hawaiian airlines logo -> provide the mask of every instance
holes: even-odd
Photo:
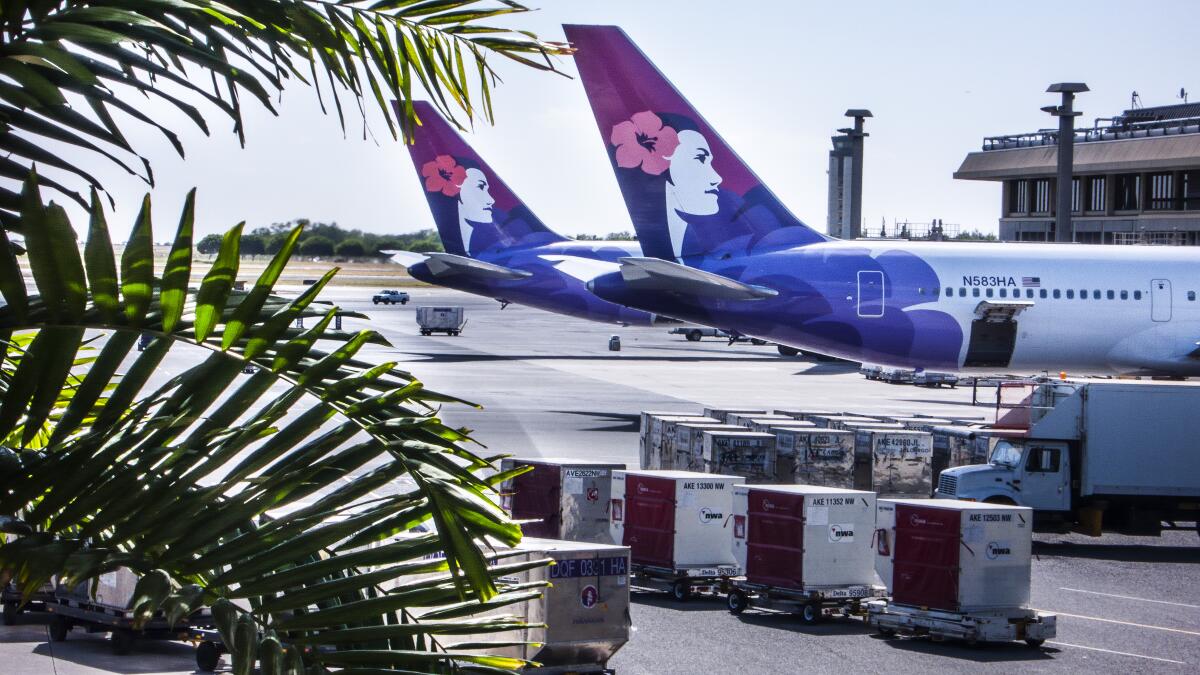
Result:
[[[707,507],[702,507],[699,512],[699,519],[702,524],[708,524],[715,521],[722,521],[725,515],[721,512],[713,510]]]

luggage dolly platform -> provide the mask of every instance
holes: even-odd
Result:
[[[934,639],[959,639],[968,643],[1022,641],[1035,648],[1040,647],[1046,640],[1056,636],[1056,615],[1023,608],[982,612],[961,613],[922,609],[910,606],[891,604],[886,601],[867,602],[867,622],[884,635],[928,636]]]
[[[676,601],[684,602],[696,594],[723,594],[728,592],[732,578],[738,576],[741,571],[735,566],[724,566],[674,569],[633,563],[630,567],[630,585],[668,592]]]
[[[3,625],[14,625],[20,615],[27,611],[34,611],[45,612],[48,604],[54,600],[54,589],[52,584],[46,584],[32,595],[28,603],[22,604],[22,594],[16,585],[10,582],[4,586],[0,592],[3,608]]]
[[[740,615],[747,609],[755,607],[798,614],[805,624],[813,624],[838,611],[844,616],[866,616],[864,601],[886,597],[886,588],[880,585],[859,585],[836,587],[785,588],[747,582],[743,580],[733,580],[726,596],[727,606],[731,614]]]
[[[169,626],[162,612],[157,612],[139,631],[133,628],[133,613],[125,609],[58,595],[47,603],[47,610],[51,615],[49,625],[50,639],[55,642],[65,641],[72,627],[80,626],[90,633],[110,632],[113,651],[119,655],[128,654],[132,649],[135,639],[161,639],[186,641],[190,638],[189,629],[197,626],[212,625],[212,617],[206,610],[180,621],[174,626]]]

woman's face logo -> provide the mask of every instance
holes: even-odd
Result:
[[[670,158],[669,178],[670,184],[667,189],[672,190],[677,201],[677,208],[684,213],[699,215],[712,215],[718,211],[718,187],[722,179],[712,166],[712,152],[706,139],[698,131],[686,130],[678,133],[679,144]]]
[[[466,177],[459,192],[460,210],[460,216],[470,221],[480,223],[491,223],[493,219],[492,209],[494,200],[489,191],[489,184],[483,172],[475,168],[466,169]]]

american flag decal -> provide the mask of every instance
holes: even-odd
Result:
[[[1022,287],[1031,288],[1041,287],[1040,277],[1022,277],[1022,281],[1021,283]]]

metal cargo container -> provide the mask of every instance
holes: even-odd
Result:
[[[852,431],[856,431],[860,429],[885,429],[902,430],[906,428],[900,423],[876,421],[867,422],[849,421],[839,421],[834,425],[829,428],[835,429]]]
[[[832,411],[805,409],[790,408],[788,409],[776,409],[772,411],[776,414],[785,415],[801,421],[811,421],[810,418],[814,416],[834,416],[840,414]]]
[[[865,429],[855,432],[855,489],[871,490],[883,496],[929,497],[932,493],[932,438],[930,433],[906,430],[880,430]]]
[[[719,423],[716,419],[704,416],[672,413],[643,412],[642,417],[642,425],[640,430],[639,451],[641,468],[659,469],[664,468],[663,463],[664,457],[662,451],[662,421],[669,419],[676,422],[692,422]],[[668,464],[673,461],[673,457],[664,458]]]
[[[703,431],[710,430],[735,431],[743,430],[743,428],[733,425],[718,423],[682,423],[675,423],[675,436],[673,446],[675,455],[673,469],[702,472],[704,468],[703,453]]]
[[[703,438],[703,457],[705,472],[717,474],[729,474],[743,477],[747,482],[773,482],[775,478],[775,436],[771,434],[746,431],[711,430],[702,432]]]
[[[733,487],[744,482],[742,477],[679,471],[630,471],[613,471],[611,522],[613,540],[630,547],[632,565],[657,568],[684,576],[729,576],[737,573],[731,542],[732,531],[726,524],[732,508]]]
[[[1025,507],[954,500],[878,499],[876,570],[891,593],[895,604],[955,612],[970,612],[1023,608],[1030,600],[1032,510]]]
[[[916,417],[887,417],[887,421],[899,423],[904,426],[904,428],[921,431],[931,431],[933,427],[940,426],[952,426],[951,420],[945,418],[923,417],[918,416]]]
[[[849,415],[841,413],[826,415],[812,415],[808,417],[808,421],[814,422],[818,427],[827,428],[833,428],[833,425],[840,421],[872,422],[877,421],[875,418],[857,415]]]
[[[450,335],[457,335],[465,325],[464,308],[460,306],[446,307],[422,306],[416,308],[416,320],[422,335],[429,335],[434,332],[444,332]]]
[[[854,434],[848,431],[813,428],[809,429],[777,429],[772,432],[776,437],[776,482],[783,484],[805,484],[849,489],[854,487]]]
[[[649,467],[650,451],[651,419],[656,416],[686,416],[696,414],[692,411],[677,411],[651,410],[649,411],[641,411],[639,425],[639,465],[644,468]]]
[[[825,426],[832,429],[848,429],[847,424],[873,425],[890,424],[874,417],[853,415],[842,415],[824,418]]]
[[[769,410],[761,408],[732,408],[704,407],[702,412],[704,416],[715,418],[728,423],[728,416],[731,414],[744,414],[763,415],[770,414]]]
[[[741,426],[749,430],[764,433],[768,433],[768,429],[774,425],[778,425],[792,427],[816,427],[813,423],[782,416],[768,416],[764,417],[756,417],[742,420]]]
[[[567,459],[539,458],[507,458],[502,460],[501,469],[507,471],[522,465],[533,466],[532,470],[501,484],[502,502],[514,519],[536,521],[522,524],[525,536],[608,544],[612,544],[607,512],[610,496],[612,470],[627,468],[621,463]]]
[[[783,415],[776,415],[768,413],[756,413],[731,413],[726,416],[726,419],[729,424],[745,427],[749,426],[753,420],[767,420],[784,421],[794,419]]]
[[[659,428],[657,432],[652,434],[652,444],[656,443],[660,469],[680,469],[687,470],[687,466],[679,466],[674,463],[678,454],[676,446],[678,424],[691,423],[726,426],[714,418],[706,417],[688,417],[668,416],[652,419],[652,425],[657,424]]]
[[[785,421],[771,421],[761,424],[755,424],[749,430],[765,433],[771,433],[775,429],[817,429],[816,425],[813,422],[792,419]]]

